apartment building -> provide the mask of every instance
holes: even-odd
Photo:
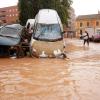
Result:
[[[91,28],[95,30],[96,28],[100,28],[100,14],[98,11],[98,14],[82,15],[81,15],[76,18],[76,22],[75,27],[77,34],[78,38],[80,35],[80,33],[84,32],[86,29],[87,28]]]
[[[0,23],[3,24],[7,24],[16,23],[18,20],[18,7],[16,6],[12,6],[8,7],[0,8]]]

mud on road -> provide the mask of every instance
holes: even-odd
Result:
[[[41,59],[34,58],[30,58],[28,57],[19,59],[5,58],[0,58],[0,100],[100,100],[100,51],[100,44],[98,43],[90,43],[90,47],[84,47],[81,40],[73,39],[68,39],[66,49],[67,55],[69,59],[64,59],[66,60],[60,59],[48,59],[50,58],[45,59],[41,58]]]

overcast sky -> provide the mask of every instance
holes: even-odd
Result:
[[[0,8],[5,7],[12,6],[17,4],[18,0],[0,0]]]
[[[100,0],[72,0],[73,2],[72,6],[75,10],[75,14],[77,15],[81,15],[92,14],[97,14],[98,12],[99,9],[100,11]],[[9,6],[16,5],[18,1],[19,0],[0,0],[0,8]]]
[[[100,0],[73,0],[73,2],[72,6],[75,10],[75,14],[77,15],[81,15],[92,14],[97,14],[98,12],[99,9],[100,11]]]

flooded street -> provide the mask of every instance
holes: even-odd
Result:
[[[84,47],[82,42],[84,42],[82,40],[72,39],[68,39],[66,48],[68,59],[49,58],[45,59],[43,58],[39,59],[35,58],[29,58],[29,57],[17,59],[7,58],[0,58],[0,100],[100,100],[100,43],[93,43],[91,42],[89,47]]]

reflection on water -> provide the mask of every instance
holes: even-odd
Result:
[[[99,51],[95,49],[95,51],[91,46],[90,48],[85,50],[83,49],[78,49],[81,47],[76,47],[74,51],[68,51],[68,57],[71,58],[67,60],[59,59],[40,59],[32,58],[14,59],[10,59],[4,58],[6,59],[0,59],[0,100],[99,100],[100,98],[100,90],[99,92],[100,84],[100,52],[99,54],[100,49],[99,47]],[[93,45],[98,45],[96,44],[90,44]],[[70,42],[73,44],[73,41]]]

